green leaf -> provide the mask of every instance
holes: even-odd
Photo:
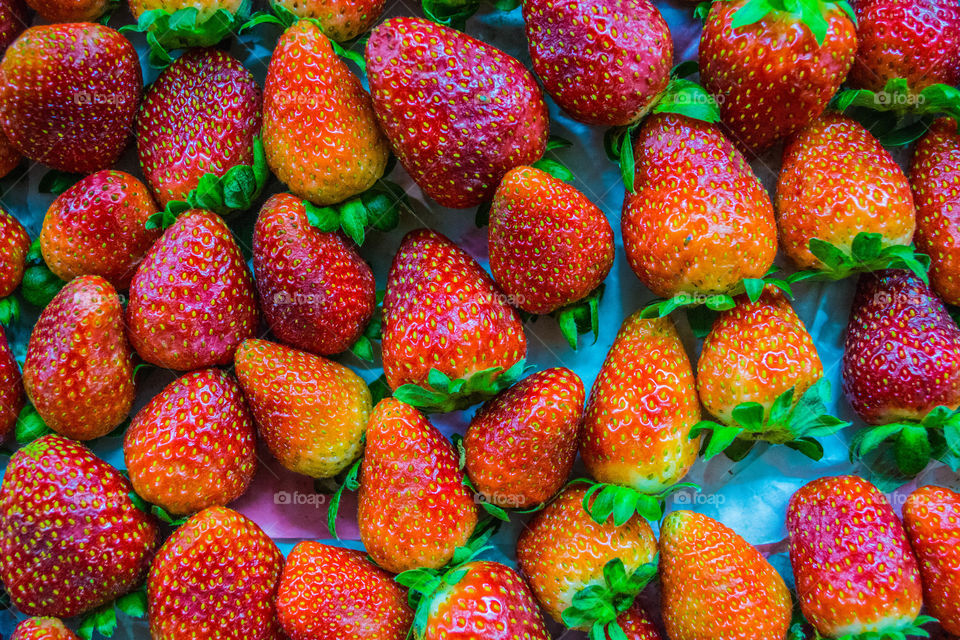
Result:
[[[339,512],[339,507],[344,490],[355,491],[359,488],[359,475],[361,470],[362,458],[357,460],[348,468],[343,480],[332,496],[328,509],[327,518],[327,524],[328,530],[334,539],[339,539],[336,529],[336,522]]]
[[[360,52],[350,49],[346,49],[333,39],[329,39],[330,42],[334,51],[339,57],[352,62],[358,67],[363,75],[366,76],[366,62],[362,52]]]
[[[672,80],[652,109],[652,113],[673,113],[710,123],[715,123],[720,121],[719,107],[713,97],[701,86],[689,80],[678,78]]]
[[[0,325],[7,326],[17,321],[20,316],[20,305],[18,299],[13,295],[0,299]]]
[[[15,430],[15,439],[20,444],[26,444],[53,432],[46,424],[32,404],[26,404],[18,415]]]
[[[336,209],[329,207],[319,207],[308,201],[304,201],[304,206],[309,224],[323,232],[328,233],[336,231],[340,226],[340,216]]]
[[[622,179],[626,190],[630,193],[635,193],[635,161],[632,136],[633,128],[628,128],[624,134],[624,138],[621,143],[619,149],[619,162]]]
[[[796,440],[785,443],[785,446],[801,453],[814,461],[818,461],[822,459],[824,454],[824,449],[821,443],[812,437],[804,437]]]
[[[495,518],[508,523],[510,520],[509,514],[502,508],[485,500],[481,500],[480,503],[481,507],[489,514]]]
[[[768,0],[750,0],[734,13],[731,25],[734,30],[759,22],[776,9]]]
[[[373,362],[374,358],[373,344],[369,338],[365,336],[360,336],[354,344],[350,347],[350,351],[356,356],[361,359],[368,362]]]
[[[687,309],[686,314],[687,319],[693,333],[696,338],[701,339],[705,338],[710,332],[718,313],[704,306],[703,306],[693,307]]]
[[[362,245],[365,238],[365,230],[368,219],[367,209],[359,198],[355,198],[342,204],[340,210],[340,218],[341,226],[346,233],[358,246]]]
[[[147,593],[143,588],[120,597],[116,601],[116,608],[125,614],[133,618],[143,619],[146,615],[148,606],[147,601]]]
[[[708,461],[725,450],[730,446],[743,431],[743,428],[732,426],[721,426],[713,430],[708,443],[704,451],[703,458]]]
[[[829,24],[823,12],[823,4],[822,0],[800,0],[801,14],[801,20],[808,28],[817,41],[818,46],[822,46],[826,38],[829,28]]]
[[[757,441],[751,440],[746,440],[738,438],[725,448],[723,452],[726,457],[733,462],[740,462],[750,453],[757,443]]]
[[[559,162],[551,159],[544,158],[533,163],[532,166],[560,180],[568,182],[573,180],[575,176],[568,168]]]
[[[732,413],[733,421],[750,431],[760,431],[764,426],[764,407],[756,402],[745,402],[733,408]]]
[[[747,278],[742,281],[749,300],[754,303],[758,301],[765,287],[765,281],[760,278]]]
[[[481,3],[477,0],[463,2],[440,0],[422,0],[422,8],[426,18],[439,24],[463,31],[466,25],[466,20],[473,16],[479,8]]]
[[[84,177],[83,175],[55,170],[49,170],[44,174],[39,183],[38,190],[41,193],[57,195],[61,194]]]
[[[906,425],[902,423],[891,424],[868,427],[861,430],[855,437],[851,444],[851,459],[862,458],[878,448],[882,444],[897,435]]]
[[[900,431],[894,446],[894,453],[898,468],[907,477],[915,476],[925,469],[932,458],[932,448],[927,429],[921,426],[907,426]]]
[[[706,21],[708,17],[710,9],[712,5],[712,0],[705,0],[705,1],[698,3],[694,10],[693,17],[702,23]],[[681,78],[685,76],[677,76]]]
[[[684,61],[676,65],[672,70],[670,75],[674,78],[684,78],[699,73],[699,63],[696,59]],[[708,8],[710,3],[706,3]]]
[[[794,396],[795,388],[791,387],[776,398],[771,406],[769,416],[767,421],[768,425],[781,425],[788,426],[789,422],[794,406]]]
[[[574,146],[572,142],[564,138],[557,136],[550,136],[548,140],[546,150],[548,151],[567,148]]]

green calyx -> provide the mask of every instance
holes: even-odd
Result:
[[[582,299],[554,311],[548,315],[557,320],[561,333],[573,351],[578,351],[578,337],[592,332],[595,344],[599,334],[599,305],[606,287],[602,283]],[[525,322],[536,322],[541,316],[520,311],[520,315]]]
[[[606,563],[603,569],[603,583],[589,585],[575,594],[569,607],[562,612],[562,621],[570,628],[576,629],[589,627],[589,640],[626,640],[626,636],[617,621],[618,617],[632,606],[636,598],[656,575],[658,570],[659,555],[651,562],[643,565],[633,572],[628,573],[622,559],[616,558]]]
[[[499,12],[510,12],[518,8],[522,0],[422,0],[421,5],[426,18],[441,25],[450,27],[461,31],[465,31],[466,21],[472,16],[486,3]]]
[[[359,246],[363,244],[368,227],[381,231],[390,231],[398,226],[400,210],[410,211],[410,206],[406,194],[400,186],[387,180],[379,180],[375,185],[366,191],[337,205],[320,207],[304,200],[307,217],[310,224],[321,231],[330,233],[341,230]]]
[[[635,514],[650,522],[659,522],[664,514],[666,498],[682,489],[693,489],[699,491],[700,487],[693,483],[678,483],[656,494],[643,493],[633,488],[616,484],[594,482],[584,478],[572,480],[568,485],[579,484],[591,485],[585,494],[582,503],[584,509],[596,523],[604,525],[612,518],[614,526],[619,527],[627,523]]]
[[[381,340],[382,336],[382,303],[384,295],[384,290],[379,290],[376,294],[376,307],[372,316],[364,331],[354,344],[350,347],[349,351],[362,360],[369,362],[374,362],[374,350],[373,343]]]
[[[17,321],[20,316],[20,305],[19,301],[13,294],[7,297],[0,299],[0,325],[7,326]]]
[[[33,306],[43,308],[47,306],[66,283],[50,271],[43,259],[38,237],[31,245],[26,256],[26,267],[20,288],[22,297]]]
[[[708,460],[723,452],[733,461],[743,460],[757,442],[767,442],[773,444],[782,444],[801,453],[814,460],[822,459],[824,450],[818,439],[847,427],[851,424],[828,414],[826,404],[830,398],[830,382],[823,377],[795,401],[795,388],[790,388],[775,399],[768,413],[758,402],[741,403],[732,410],[731,424],[722,424],[711,421],[701,421],[691,429],[690,438],[693,439],[703,434],[709,434],[709,439],[705,441],[702,451],[703,458]]]
[[[907,421],[868,427],[857,433],[850,446],[851,462],[879,451],[881,445],[888,444],[898,470],[905,478],[911,478],[922,472],[932,460],[942,460],[956,471],[960,469],[960,411],[943,406],[938,406],[927,414],[921,422]]]
[[[339,537],[336,531],[336,520],[338,516],[342,495],[345,490],[353,491],[357,491],[360,485],[359,480],[359,475],[361,470],[362,458],[358,458],[354,463],[338,476],[336,480],[337,486],[333,493],[328,507],[327,520],[327,526],[330,533],[333,538],[339,540]]]
[[[910,638],[929,638],[931,634],[922,628],[925,625],[937,622],[939,621],[931,616],[921,615],[913,621],[897,628],[892,628],[881,631],[874,631],[857,634],[848,634],[835,639],[838,640],[907,640]]]
[[[719,312],[731,309],[736,306],[735,296],[745,293],[751,302],[757,302],[762,294],[765,287],[769,285],[777,287],[788,296],[792,298],[792,291],[788,280],[773,277],[777,270],[773,268],[762,278],[744,278],[730,293],[720,293],[708,294],[684,292],[677,293],[671,298],[654,300],[641,310],[641,317],[649,319],[665,317],[680,308],[692,308],[703,306],[710,311]],[[708,316],[696,318],[691,323],[697,333],[701,333],[703,324],[713,320]]]
[[[506,370],[501,367],[494,367],[479,371],[465,378],[453,379],[437,369],[430,369],[425,386],[414,384],[405,384],[396,389],[393,394],[396,399],[428,413],[443,413],[465,408],[486,400],[515,383],[525,370],[525,361],[521,360]]]
[[[857,21],[854,11],[846,0],[841,0],[834,2],[826,2],[822,0],[750,0],[735,13],[732,20],[732,29],[739,29],[757,23],[772,14],[777,17],[784,15],[790,16],[798,20],[807,27],[816,40],[818,46],[822,46],[826,39],[829,29],[827,13],[836,9],[841,9],[855,26]]]
[[[161,522],[172,527],[179,527],[185,523],[189,518],[188,516],[177,516],[170,513],[161,507],[150,503],[145,500],[134,491],[129,491],[128,496],[133,504],[138,510],[151,515]]]
[[[854,239],[849,252],[830,243],[817,238],[810,239],[808,247],[810,251],[820,262],[822,266],[818,269],[799,271],[789,276],[788,283],[795,283],[810,280],[840,280],[856,273],[890,269],[902,269],[911,271],[926,283],[929,283],[928,271],[930,266],[930,257],[916,251],[913,246],[899,245],[883,246],[883,236],[879,233],[860,232]]]
[[[82,174],[76,174],[53,169],[46,172],[41,179],[38,185],[38,193],[51,194],[58,196],[68,189],[84,177]]]
[[[117,611],[131,617],[141,619],[146,616],[148,603],[146,587],[141,588],[125,595],[92,611],[85,615],[81,622],[77,632],[78,637],[84,640],[92,640],[95,633],[107,638],[112,637],[117,627]]]
[[[18,415],[15,427],[15,438],[17,443],[23,445],[30,443],[46,435],[53,433],[52,429],[48,426],[36,410],[34,406],[28,403],[24,407]]]

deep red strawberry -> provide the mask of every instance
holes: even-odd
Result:
[[[624,633],[627,640],[661,640],[661,636],[651,616],[643,607],[638,600],[634,605],[618,616],[617,621]]]
[[[28,4],[46,21],[52,23],[95,22],[116,5],[111,4],[109,0],[27,0]]]
[[[98,276],[82,276],[68,283],[42,312],[31,334],[23,372],[23,382],[27,395],[46,424],[59,434],[78,440],[88,440],[106,435],[127,418],[134,399],[133,366],[131,350],[124,332],[123,309],[118,295],[110,284]]]
[[[20,163],[22,159],[21,155],[0,128],[0,178],[4,177],[11,173]]]
[[[536,81],[521,63],[500,50],[460,32],[418,17],[391,18],[373,30],[366,47],[367,70],[374,108],[396,156],[424,192],[444,207],[469,208],[491,199],[503,176],[512,168],[538,161],[546,150],[549,125],[546,105]]]
[[[31,243],[28,233],[21,223],[15,218],[0,207],[0,325],[5,325],[19,317],[19,303],[17,299],[11,296],[20,284],[24,275],[26,264],[26,259]]]
[[[128,495],[132,490],[129,483],[118,471],[80,444],[55,435],[48,435],[31,443],[14,454],[6,468],[0,493],[0,578],[16,607],[26,615],[69,617],[87,612],[126,594],[140,584],[148,569],[158,537],[157,526],[151,517],[136,508]]]
[[[239,344],[256,333],[259,318],[252,279],[239,248],[223,220],[217,215],[205,210],[191,210],[181,215],[153,246],[140,265],[130,286],[130,298],[126,313],[127,328],[131,343],[144,360],[155,365],[182,371],[230,363]]]
[[[317,20],[323,31],[330,39],[340,42],[347,42],[365,33],[377,20],[384,10],[385,0],[276,0],[272,5],[282,7],[298,17]]]
[[[13,431],[16,424],[18,415],[25,405],[25,398],[20,369],[9,346],[5,330],[0,325],[0,443]]]
[[[70,631],[58,618],[29,618],[20,623],[15,630],[11,640],[78,640],[77,636]]]
[[[33,160],[63,171],[89,173],[112,166],[126,146],[142,88],[142,77],[137,53],[127,39],[112,29],[94,22],[31,26],[9,47],[0,66],[0,126],[18,151]]]
[[[0,3],[0,56],[15,39],[29,26],[30,20],[27,6],[23,0],[2,0]]]

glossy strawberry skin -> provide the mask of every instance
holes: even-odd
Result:
[[[9,296],[19,285],[22,280],[25,268],[26,255],[31,245],[31,240],[26,230],[18,220],[4,210],[0,208],[0,257],[0,299]]]
[[[689,440],[690,429],[700,420],[700,410],[693,373],[679,336],[669,318],[650,320],[640,318],[639,311],[625,321],[596,378],[587,403],[580,452],[591,475],[598,481],[629,486],[643,492],[659,492],[681,480],[695,461],[699,448],[699,438]]]
[[[713,638],[717,640],[784,640],[790,627],[792,610],[791,597],[783,579],[757,549],[724,525],[706,516],[688,511],[678,511],[670,514],[664,522],[660,539],[661,557],[662,613],[669,637],[673,640],[696,640],[702,638]]]
[[[374,312],[376,305],[376,285],[372,270],[353,246],[340,233],[325,233],[311,226],[302,200],[288,194],[275,194],[264,204],[256,223],[253,242],[253,269],[261,306],[267,323],[278,340],[302,350],[321,355],[330,355],[345,351],[362,335]]]
[[[264,91],[263,112],[263,138],[267,162],[273,172],[296,195],[319,205],[336,203],[367,190],[383,175],[389,155],[388,144],[376,121],[369,96],[358,79],[335,53],[318,26],[307,20],[299,20],[284,33],[272,54]]]
[[[313,477],[332,477],[347,467],[359,456],[363,446],[363,436],[371,409],[370,392],[363,380],[348,368],[334,361],[262,340],[251,339],[244,342],[237,351],[235,362],[237,376],[249,403],[261,436],[273,454],[288,469]]]
[[[40,245],[45,263],[56,276],[67,282],[80,275],[100,275],[120,291],[127,288],[140,261],[160,235],[160,230],[148,230],[145,225],[149,217],[157,211],[157,207],[145,186],[134,176],[120,171],[104,170],[85,177],[58,196],[47,210],[40,236]]]
[[[283,567],[283,555],[269,536],[255,523],[244,516],[224,507],[211,507],[194,516],[172,534],[158,552],[150,570],[148,585],[148,603],[151,634],[154,640],[171,640],[188,637],[198,640],[279,640],[283,637],[275,610],[276,595]]]
[[[76,635],[71,632],[58,618],[30,618],[21,622],[16,628],[10,640],[78,640]]]
[[[859,416],[869,424],[883,424],[903,420],[920,420],[937,406],[960,407],[960,330],[950,316],[945,306],[922,281],[909,272],[888,270],[861,276],[853,302],[844,349],[843,366],[843,387],[847,398]]]
[[[931,616],[936,617],[945,630],[954,635],[960,635],[960,494],[943,487],[925,486],[914,491],[908,498],[904,507],[904,524],[918,560],[924,589],[924,602]]]
[[[547,314],[583,298],[603,282],[612,267],[614,256],[614,236],[604,213],[575,188],[536,168],[523,166],[510,170],[497,189],[490,213],[489,248],[491,270],[499,286],[519,308],[534,314]]]
[[[823,17],[827,23],[826,40],[819,46],[811,30],[795,15],[775,10],[757,23],[737,28],[733,27],[734,15],[746,5],[748,0],[712,4],[701,38],[699,53],[702,82],[717,99],[724,125],[732,140],[743,151],[762,152],[778,139],[792,134],[820,115],[845,78],[853,62],[857,46],[855,26],[839,6],[826,7]]]
[[[931,257],[930,280],[933,288],[948,304],[960,305],[960,135],[954,121],[944,118],[935,122],[927,133],[917,143],[914,149],[910,167],[910,180],[917,213],[916,232],[914,238],[918,250]]]
[[[133,487],[141,497],[175,515],[192,514],[210,506],[227,505],[244,493],[252,480],[256,467],[256,445],[255,426],[240,387],[231,375],[216,369],[205,369],[188,374],[170,384],[136,415],[124,435],[124,460]]]
[[[340,42],[350,41],[366,32],[377,20],[384,10],[385,0],[277,0],[275,4],[280,5],[301,18],[312,18],[318,20],[324,33],[333,40]]]
[[[920,577],[916,561],[901,523],[887,500],[873,485],[855,476],[819,478],[803,487],[791,498],[787,516],[791,559],[802,611],[807,619],[820,633],[828,637],[839,637],[845,634],[884,630],[914,622],[922,606]]]
[[[644,115],[667,86],[673,61],[673,43],[666,23],[657,8],[648,0],[587,0],[576,2],[549,0],[533,0],[523,3],[523,16],[534,70],[551,96],[565,112],[580,122],[608,126],[622,126],[634,123]]]
[[[111,6],[108,0],[28,0],[28,4],[33,8],[44,21],[51,23],[71,23],[84,22],[88,23],[97,22],[108,10]]]
[[[20,369],[9,346],[4,328],[0,325],[0,443],[14,430],[19,412],[24,408],[25,398]]]
[[[258,328],[259,317],[251,275],[230,230],[219,216],[204,210],[191,210],[183,213],[153,246],[140,265],[132,281],[126,319],[130,340],[139,355],[150,364],[181,371],[231,363],[236,348],[243,340],[253,336]]]
[[[439,568],[451,559],[456,548],[466,543],[478,520],[478,509],[466,487],[452,445],[419,411],[392,398],[386,398],[375,407],[368,424],[365,452],[360,478],[358,522],[361,540],[372,559],[383,568],[396,573],[415,568]]]
[[[639,601],[622,613],[617,617],[617,621],[626,636],[627,640],[661,640],[661,636],[649,613],[643,607]]]
[[[549,126],[546,104],[533,77],[520,62],[500,50],[462,33],[418,17],[390,18],[373,30],[366,47],[367,70],[374,108],[395,155],[424,192],[444,207],[459,209],[472,207],[491,199],[503,176],[513,167],[535,163],[545,153]]]
[[[404,239],[390,269],[383,304],[383,337],[382,342],[384,369],[388,384],[394,389],[408,383],[424,385],[431,367],[440,370],[453,380],[496,366],[506,370],[526,356],[526,338],[518,314],[507,303],[490,278],[473,258],[443,235],[426,229],[409,232]]]
[[[23,0],[3,0],[0,3],[0,57],[10,44],[26,29],[30,22],[30,18],[27,6]]]
[[[112,29],[92,22],[31,26],[9,47],[0,66],[0,124],[8,138],[24,156],[56,169],[78,173],[90,173],[112,166],[126,146],[142,88],[142,77],[137,54],[128,40]]]
[[[363,552],[324,545],[313,541],[303,541],[293,548],[286,562],[277,595],[278,617],[289,640],[404,640],[413,621],[413,613],[407,604],[405,590],[394,582],[390,574],[367,560]]]
[[[132,489],[128,481],[116,470],[79,443],[54,435],[48,435],[20,449],[8,464],[0,491],[0,577],[14,604],[26,615],[70,617],[92,610],[134,589],[146,575],[157,541],[158,533],[154,519],[136,508],[128,496]]]
[[[253,143],[261,128],[261,92],[252,75],[242,64],[226,53],[215,49],[195,49],[187,52],[171,64],[146,91],[136,120],[137,146],[141,168],[161,207],[172,201],[185,200],[190,191],[196,188],[201,177],[209,172],[220,177],[236,165],[253,165]]]
[[[20,164],[22,157],[18,150],[14,146],[0,128],[0,178],[7,176]]]
[[[547,501],[559,491],[569,476],[577,453],[585,392],[581,380],[572,370],[557,367],[534,373],[487,402],[473,417],[463,442],[465,453],[465,469],[477,491],[492,503],[505,508],[525,509]]]
[[[729,293],[745,278],[762,278],[771,266],[777,250],[775,223],[769,197],[743,157],[722,134],[717,126],[673,114],[656,114],[644,122],[633,145],[636,162],[635,193],[626,193],[621,219],[624,245],[630,266],[644,284],[659,297],[670,297],[679,293],[711,295]]]
[[[47,425],[61,435],[79,440],[87,440],[106,435],[121,423],[129,414],[134,398],[132,353],[124,333],[123,312],[120,300],[112,286],[98,276],[82,276],[68,283],[42,312],[31,334],[23,372],[23,382],[27,395]]]

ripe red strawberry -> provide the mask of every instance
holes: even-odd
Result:
[[[458,467],[456,455],[450,443],[419,411],[393,398],[386,398],[375,407],[368,424],[358,499],[358,522],[361,539],[371,558],[380,566],[395,573],[416,568],[440,568],[450,561],[456,548],[464,545],[472,533],[478,520],[478,510],[470,493],[463,483],[463,473]]]
[[[630,265],[641,281],[657,295],[666,298],[682,294],[694,301],[700,296],[728,295],[736,291],[744,278],[762,278],[768,271],[776,254],[777,242],[773,213],[769,197],[743,157],[714,125],[674,114],[655,114],[642,125],[634,145],[636,164],[634,180],[635,193],[627,193],[622,212],[622,226],[624,245]]]
[[[14,298],[9,298],[21,283],[25,270],[26,256],[29,250],[31,243],[28,233],[21,223],[15,218],[0,207],[0,325],[8,324],[19,316],[19,302]]]
[[[276,614],[275,601],[283,565],[283,555],[269,536],[255,523],[244,516],[224,507],[211,507],[192,517],[171,535],[158,552],[150,570],[148,585],[148,601],[151,635],[154,640],[171,640],[188,637],[198,640],[280,640],[283,636]]]
[[[0,443],[13,431],[16,424],[18,415],[25,405],[25,398],[20,369],[8,344],[5,330],[0,325]]]
[[[918,561],[923,584],[925,605],[930,614],[938,619],[942,627],[952,635],[960,635],[960,494],[946,488],[925,486],[914,491],[904,504],[904,523]]]
[[[163,72],[145,93],[136,121],[138,154],[144,175],[162,208],[172,201],[187,201],[189,193],[202,184],[205,191],[217,192],[207,197],[220,201],[215,203],[196,202],[222,213],[248,206],[258,196],[266,181],[267,170],[264,165],[256,175],[255,141],[261,129],[261,93],[251,73],[227,53],[214,49],[196,49],[188,51]],[[221,179],[216,189],[216,180],[200,181],[207,173]],[[250,167],[249,171],[234,168],[242,166]]]
[[[46,21],[51,23],[96,22],[114,6],[107,0],[27,0],[28,4]]]
[[[394,581],[392,576],[369,561],[362,552],[329,546],[311,541],[305,541],[296,545],[287,558],[277,596],[278,617],[286,634],[292,640],[405,640],[413,620],[413,613],[407,605],[405,590]]]
[[[112,286],[99,276],[82,276],[68,283],[42,312],[30,337],[23,373],[23,382],[27,395],[46,424],[59,434],[78,440],[88,440],[106,435],[126,419],[130,411],[134,398],[132,353],[124,332],[123,309],[119,298]]]
[[[543,82],[546,90],[562,109],[576,120],[590,124],[617,126],[633,124],[644,115],[668,85],[673,58],[673,42],[667,25],[657,8],[648,0],[589,0],[577,2],[555,2],[551,0],[534,0],[523,3],[523,15],[534,70]]]
[[[240,387],[230,375],[216,369],[205,369],[188,374],[171,383],[135,416],[124,436],[124,462],[137,495],[175,515],[193,514],[207,507],[227,505],[243,494],[252,480],[256,467],[256,447],[255,426]]]
[[[350,465],[361,453],[364,433],[371,410],[370,392],[363,380],[348,368],[334,361],[262,340],[250,339],[241,344],[235,357],[236,374],[246,396],[262,437],[274,455],[286,467],[296,472],[319,478],[332,477]]]
[[[368,31],[382,13],[385,5],[385,0],[274,0],[273,6],[280,6],[298,17],[317,20],[324,34],[331,39],[340,42],[350,41]]]
[[[787,517],[791,558],[801,609],[806,618],[821,635],[832,638],[868,632],[911,632],[922,605],[920,575],[903,527],[886,498],[869,482],[854,476],[820,478],[802,487],[790,500]]]
[[[0,489],[0,578],[16,607],[26,615],[70,617],[90,611],[127,593],[139,585],[147,571],[157,542],[158,533],[154,519],[136,508],[128,495],[132,490],[128,481],[116,470],[78,442],[48,434],[15,452],[7,466]]]
[[[263,139],[267,161],[272,171],[296,195],[319,205],[336,203],[367,190],[383,175],[389,155],[387,141],[378,127],[369,96],[358,79],[335,53],[330,42],[318,26],[309,20],[300,20],[288,29],[280,39],[272,55],[265,85],[263,105]]]
[[[618,616],[617,621],[624,633],[627,640],[661,640],[661,636],[649,613],[645,610],[639,602],[635,602],[633,606]]]
[[[473,258],[443,235],[433,231],[422,229],[410,232],[404,239],[390,269],[383,304],[383,363],[387,382],[403,401],[429,409],[449,411],[492,395],[518,378],[526,352],[526,339],[519,316]],[[406,385],[415,385],[424,389],[407,387],[399,392]]]
[[[142,77],[137,54],[128,40],[112,29],[94,22],[31,26],[9,47],[0,66],[0,126],[17,150],[28,158],[59,170],[88,174],[109,167],[117,160],[127,143],[142,87]]]
[[[688,511],[676,511],[667,516],[661,530],[661,598],[664,623],[671,640],[698,640],[705,638],[720,640],[784,640],[791,625],[792,603],[790,594],[783,579],[758,550],[729,528],[706,516]]]
[[[303,201],[289,194],[276,194],[265,203],[258,217],[253,238],[253,268],[261,306],[267,323],[278,340],[300,349],[323,355],[340,353],[351,347],[362,335],[376,308],[376,285],[371,268],[341,234],[323,232],[310,225]]]
[[[960,133],[957,129],[957,123],[948,119],[937,120],[915,146],[910,167],[910,181],[917,212],[915,241],[918,249],[932,259],[929,276],[933,289],[949,304],[960,305]]]
[[[857,45],[855,25],[851,19],[852,11],[843,1],[817,4],[813,14],[788,10],[784,5],[766,4],[758,11],[758,0],[735,0],[712,3],[705,23],[699,50],[702,82],[717,99],[725,127],[732,139],[742,151],[761,152],[781,138],[792,134],[820,115],[842,83],[853,63]]]
[[[118,290],[127,289],[137,266],[160,235],[160,231],[148,229],[146,225],[148,218],[156,212],[157,208],[146,187],[134,176],[120,171],[105,170],[85,177],[58,196],[47,210],[40,236],[40,246],[45,263],[56,276],[67,282],[80,275],[100,275]]]
[[[77,636],[70,631],[58,618],[29,618],[20,623],[15,630],[11,640],[78,640]]]
[[[923,271],[909,248],[915,227],[915,211],[908,181],[887,150],[861,125],[848,117],[829,111],[797,133],[784,147],[782,168],[776,192],[776,203],[781,246],[789,258],[800,268],[821,271],[835,279],[846,277],[852,271],[911,265],[918,271]]]
[[[191,210],[182,214],[153,246],[140,265],[130,286],[130,299],[126,312],[127,329],[132,345],[144,360],[155,365],[182,371],[230,363],[239,343],[255,334],[258,324],[258,315],[252,278],[239,249],[226,225],[219,216],[204,210]]]
[[[27,6],[23,0],[0,0],[0,57],[11,43],[30,25],[30,18]]]
[[[465,469],[475,489],[486,501],[503,508],[526,509],[545,502],[559,491],[569,476],[577,453],[584,400],[584,387],[579,377],[572,370],[557,367],[534,373],[485,403],[472,420],[463,441],[465,456]]]
[[[23,158],[0,128],[0,178],[8,176],[20,163]]]
[[[916,92],[936,83],[951,85],[960,84],[960,67],[956,64],[960,56],[960,6],[951,0],[856,0],[855,5],[858,27],[859,48],[850,76],[851,86],[881,91],[890,79],[906,78],[910,90]]]
[[[547,109],[540,89],[530,72],[517,60],[495,48],[458,31],[421,18],[405,17],[389,19],[373,30],[366,47],[367,70],[375,110],[397,158],[422,190],[444,207],[469,208],[491,199],[502,178],[510,169],[538,161],[546,150],[549,126]]]

